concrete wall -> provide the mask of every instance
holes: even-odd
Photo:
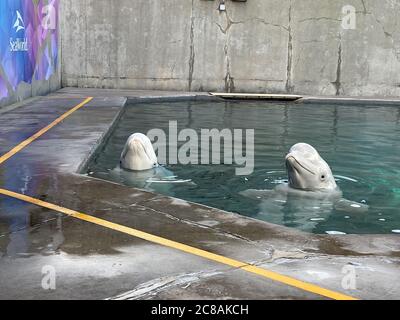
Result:
[[[62,5],[62,82],[64,86],[111,88],[185,90],[200,91],[206,90],[246,92],[282,92],[319,95],[396,96],[400,94],[400,0],[249,0],[245,2],[234,2],[227,0],[227,11],[220,13],[217,9],[218,1],[196,0],[63,0]],[[356,10],[356,29],[344,29],[342,25],[343,16],[342,7],[351,4]]]
[[[23,82],[19,84],[16,90],[10,90],[9,96],[0,99],[0,108],[11,104],[25,100],[32,97],[41,96],[57,90],[61,87],[61,75],[59,71],[49,78],[49,80],[32,80],[32,83],[27,83]]]

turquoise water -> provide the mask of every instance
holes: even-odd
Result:
[[[400,143],[400,108],[389,106],[355,106],[254,102],[172,102],[137,104],[129,106],[102,150],[89,164],[88,175],[137,187],[146,188],[172,196],[196,202],[262,220],[315,233],[339,232],[360,234],[373,233],[397,233],[400,228]],[[167,131],[170,119],[178,122],[178,129],[192,128],[198,131],[202,128],[216,128],[255,129],[255,168],[253,173],[247,176],[235,176],[235,165],[165,165],[164,169],[181,179],[191,179],[192,183],[156,184],[143,184],[144,178],[118,174],[119,157],[128,136],[135,132],[145,132],[156,127]],[[286,180],[284,158],[290,147],[297,142],[306,142],[314,146],[331,167],[345,199],[367,204],[369,208],[368,212],[362,214],[336,210],[332,205],[317,200],[288,198],[283,201],[278,199],[254,200],[241,196],[239,192],[248,189],[272,189]]]

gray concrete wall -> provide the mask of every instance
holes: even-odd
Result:
[[[33,80],[31,84],[23,82],[19,84],[16,90],[11,92],[8,96],[0,100],[0,108],[17,102],[21,102],[29,98],[38,96],[42,96],[54,91],[58,90],[61,86],[61,74],[58,70],[58,72],[54,74],[47,80],[40,80],[42,81]]]
[[[234,2],[227,0],[227,11],[222,13],[217,10],[218,1],[196,0],[64,0],[62,4],[62,85],[68,86],[107,88],[149,89],[202,91],[207,90],[245,92],[282,92],[317,95],[396,96],[400,94],[400,0],[249,0],[245,2]],[[342,27],[342,7],[350,4],[356,8],[356,28],[348,30]]]

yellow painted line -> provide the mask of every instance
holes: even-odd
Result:
[[[93,99],[93,97],[89,97],[65,113],[48,125],[39,131],[29,138],[25,140],[12,149],[8,152],[2,156],[0,158],[0,164],[4,163],[6,161],[17,153],[19,152],[34,141],[69,116],[74,112],[81,108]]]
[[[194,255],[249,272],[299,289],[332,299],[341,300],[357,300],[356,298],[337,292],[323,288],[313,284],[302,281],[262,268],[243,262],[220,255],[167,239],[151,234],[135,229],[118,224],[73,210],[69,209],[34,198],[4,189],[0,189],[1,194],[43,207],[52,210],[60,212],[72,217],[117,231],[145,240]]]

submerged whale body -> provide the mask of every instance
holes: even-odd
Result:
[[[170,183],[176,183],[180,181],[190,182],[192,180],[178,180],[175,175],[171,171],[164,167],[160,165],[151,169],[139,171],[128,170],[124,169],[119,166],[110,171],[110,176],[116,181],[128,186],[156,191],[161,191],[166,187],[163,185]]]
[[[261,190],[249,189],[239,193],[243,196],[260,201],[259,210],[261,215],[267,215],[270,219],[274,214],[276,219],[275,223],[282,223],[282,220],[294,220],[303,225],[303,229],[309,229],[313,227],[317,221],[324,220],[322,216],[327,216],[334,210],[352,213],[365,213],[368,209],[367,205],[355,202],[342,198],[342,193],[337,185],[329,165],[325,161],[319,154],[315,148],[308,144],[304,143],[298,143],[292,147],[286,156],[285,161],[288,177],[288,182],[279,185],[271,190]]]

